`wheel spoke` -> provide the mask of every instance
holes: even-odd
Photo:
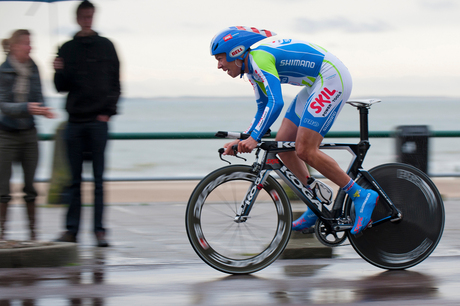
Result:
[[[215,207],[215,206],[219,205],[220,207],[220,204],[207,204],[205,208],[213,211],[217,214],[228,217],[233,220],[235,216],[235,214],[232,215],[223,211],[222,210]]]

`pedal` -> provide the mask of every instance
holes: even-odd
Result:
[[[301,231],[303,235],[304,234],[313,234],[315,232],[315,228],[316,227],[312,226],[311,227],[304,229]]]

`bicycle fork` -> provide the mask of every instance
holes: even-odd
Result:
[[[233,222],[240,223],[245,222],[249,218],[249,214],[254,203],[257,197],[259,192],[262,188],[269,175],[269,171],[263,170],[259,172],[256,180],[251,184],[246,194],[246,195],[237,211],[236,215]]]

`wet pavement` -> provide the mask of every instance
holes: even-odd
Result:
[[[30,268],[0,269],[0,305],[114,305],[310,305],[428,305],[460,305],[460,223],[460,199],[445,200],[446,214],[446,226],[443,237],[438,247],[430,257],[419,265],[405,271],[386,271],[375,267],[362,260],[347,243],[334,249],[334,259],[312,259],[278,260],[269,267],[252,275],[232,276],[216,271],[201,261],[189,245],[184,226],[185,203],[112,204],[107,207],[106,223],[110,232],[108,236],[111,248],[97,248],[91,232],[92,207],[84,207],[83,230],[79,239],[79,251],[81,262],[77,265],[55,268]],[[39,207],[38,214],[40,239],[49,241],[57,237],[62,226],[65,210],[61,207]],[[25,207],[15,205],[11,208],[9,228],[9,239],[26,239]]]
[[[419,266],[406,271],[384,271],[368,266],[359,259],[283,260],[254,275],[238,276],[224,275],[195,262],[176,264],[154,265],[130,265],[110,266],[88,265],[79,267],[22,269],[18,271],[0,271],[0,305],[8,305],[5,301],[17,303],[21,301],[29,301],[29,305],[127,305],[206,305],[270,305],[287,304],[291,305],[320,304],[347,305],[388,305],[396,303],[400,305],[459,305],[458,291],[460,280],[458,270],[451,267],[459,258],[433,256]]]

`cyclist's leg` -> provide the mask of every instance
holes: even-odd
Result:
[[[304,87],[295,98],[289,107],[283,120],[276,137],[276,141],[296,141],[298,128],[299,128],[301,114],[302,114],[306,104],[306,102],[310,97],[312,89],[308,87]],[[304,161],[297,156],[297,152],[286,152],[278,154],[283,162],[306,187],[308,184],[308,178],[310,174]]]
[[[307,87],[298,94],[289,107],[283,120],[276,137],[276,141],[295,141],[296,139],[297,132],[300,119],[300,115],[304,107],[305,102],[301,103],[297,103],[297,101],[304,101],[307,99],[302,96],[308,97],[310,94]],[[310,175],[307,167],[304,161],[301,160],[294,151],[289,152],[279,153],[280,158],[286,167],[290,169],[303,185],[307,187],[307,179]],[[292,230],[299,231],[310,227],[317,221],[317,216],[308,208],[299,218],[292,223]]]
[[[354,203],[356,216],[354,225],[351,231],[355,235],[367,227],[371,220],[371,216],[378,199],[378,194],[372,190],[363,188],[353,181],[340,167],[335,160],[320,150],[319,146],[323,138],[318,132],[303,127],[299,127],[296,143],[296,150],[300,158],[343,189],[352,199]],[[298,227],[293,224],[294,230]]]
[[[366,227],[370,221],[373,210],[378,199],[378,194],[371,190],[367,190],[362,188],[349,177],[330,156],[319,150],[319,148],[324,136],[329,130],[340,112],[343,106],[350,96],[351,92],[352,82],[351,77],[346,67],[337,59],[330,54],[323,64],[320,74],[312,87],[312,95],[309,96],[302,115],[296,141],[296,151],[299,157],[321,173],[327,178],[339,186],[343,188],[352,199],[355,205],[356,218],[352,233],[356,234]]]
[[[288,152],[284,152],[278,154],[280,158],[283,162],[286,167],[291,170],[296,177],[300,180],[303,185],[307,185],[307,178],[309,175],[308,169],[304,161],[301,160],[297,155],[295,151]],[[280,127],[277,133],[276,140],[279,141],[290,141],[295,142],[298,128],[296,124],[286,117],[284,118]]]
[[[299,158],[315,169],[338,186],[343,187],[350,181],[349,176],[344,172],[333,158],[323,152],[319,148],[323,139],[322,135],[315,131],[301,126],[298,130],[296,142],[296,151]]]

